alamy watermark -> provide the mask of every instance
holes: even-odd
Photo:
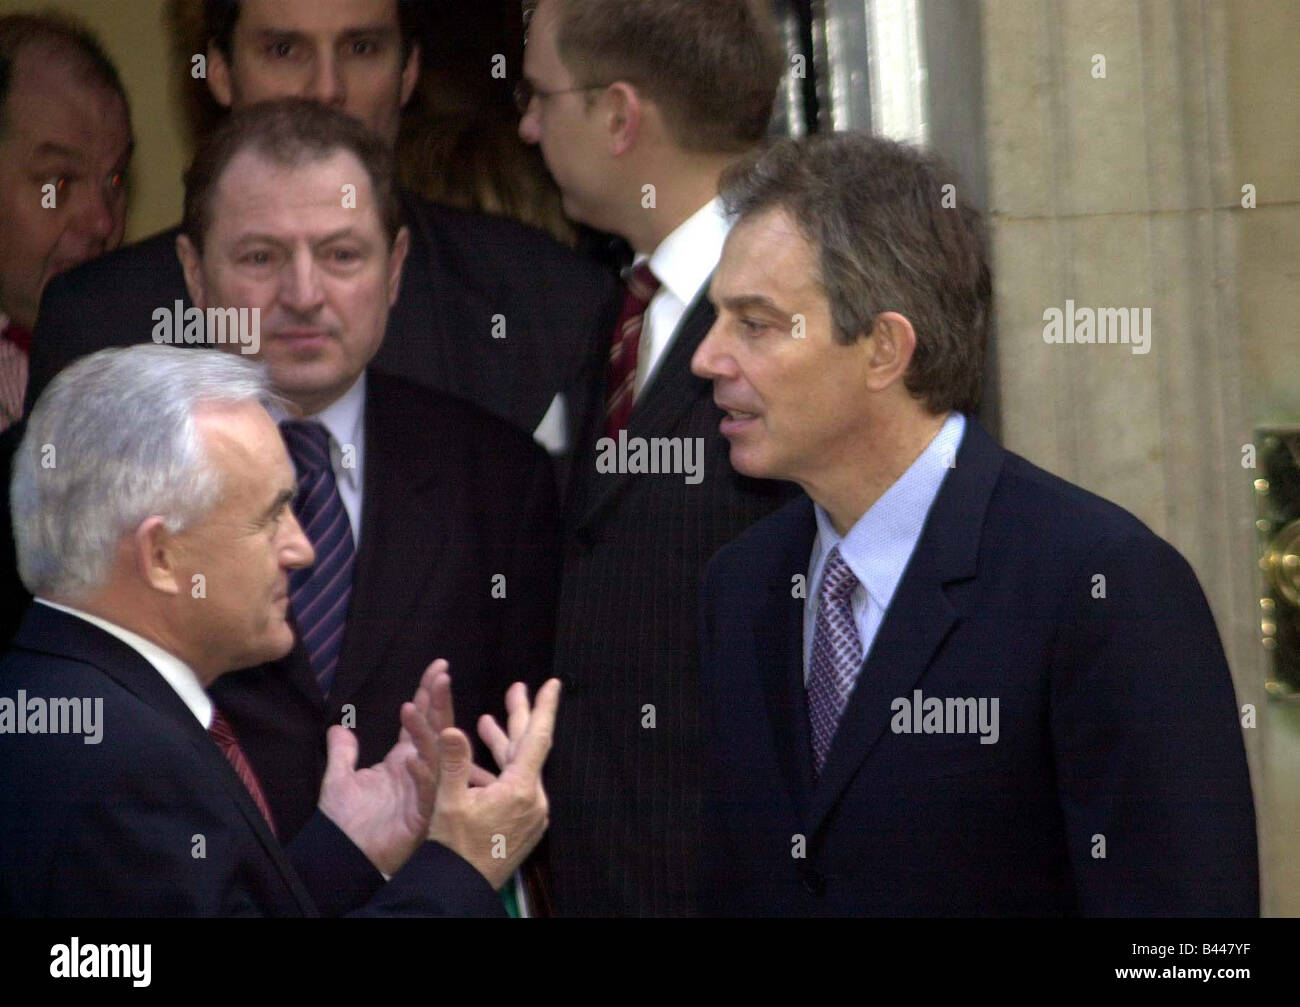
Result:
[[[103,735],[103,698],[99,698],[29,697],[25,690],[19,689],[16,698],[0,697],[0,734],[82,734],[84,744],[99,744]]]
[[[185,308],[182,300],[176,300],[172,308],[160,307],[154,310],[151,318],[155,323],[152,333],[153,342],[163,345],[239,345],[241,354],[256,355],[260,349],[260,308]]]
[[[906,697],[895,698],[891,703],[891,730],[897,734],[980,734],[980,745],[996,744],[1000,735],[998,698],[973,697],[955,698],[923,697],[921,690],[916,689],[910,699]]]
[[[682,474],[689,485],[699,484],[704,477],[705,438],[628,437],[626,430],[619,430],[618,439],[607,437],[600,438],[597,443],[596,470],[602,474]]]
[[[1117,344],[1130,345],[1132,354],[1145,355],[1151,350],[1151,308],[1076,307],[1073,300],[1067,298],[1064,310],[1051,306],[1043,311],[1043,339],[1046,344]]]

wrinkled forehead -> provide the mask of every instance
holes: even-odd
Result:
[[[88,152],[100,152],[109,148],[120,149],[129,142],[130,132],[125,102],[117,92],[86,77],[70,57],[34,43],[24,48],[15,62],[13,80],[3,111],[2,125],[5,140],[12,136],[30,142],[50,142]]]

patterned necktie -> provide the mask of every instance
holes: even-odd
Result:
[[[31,342],[31,333],[16,323],[10,322],[6,325],[0,325],[0,432],[21,418],[28,376],[28,358]]]
[[[315,550],[315,563],[310,567],[292,571],[289,579],[291,605],[296,624],[322,695],[327,697],[334,681],[348,613],[355,557],[351,525],[338,490],[330,459],[328,431],[318,422],[287,421],[280,426],[298,474],[299,486],[293,510]]]
[[[647,259],[629,270],[625,277],[626,290],[622,308],[612,341],[608,367],[605,433],[616,440],[619,431],[625,428],[633,407],[639,347],[646,309],[661,285],[652,273]]]
[[[272,814],[256,773],[241,749],[232,727],[221,712],[214,706],[212,723],[208,733],[221,749],[264,817],[273,835],[277,833]]]
[[[820,773],[863,661],[863,649],[852,611],[852,593],[859,583],[836,546],[831,550],[824,569],[815,623],[814,638],[807,689],[816,772]]]

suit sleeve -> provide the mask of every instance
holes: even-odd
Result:
[[[1134,916],[1250,916],[1258,914],[1258,871],[1254,808],[1233,686],[1211,613],[1189,564],[1170,546],[1150,535],[1133,536],[1097,551],[1077,573],[1060,608],[1063,617],[1053,669],[1050,728],[1070,860],[1080,909],[1085,915]]]
[[[387,883],[358,847],[319,810],[288,846],[289,857],[322,916],[506,916],[502,899],[468,862],[445,846],[426,841],[394,877]]]

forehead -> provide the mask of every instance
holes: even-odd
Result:
[[[730,289],[739,285],[787,290],[809,286],[820,286],[820,267],[816,250],[802,234],[792,218],[784,209],[777,208],[763,211],[738,221],[729,234],[715,278],[714,289],[719,296],[738,296],[762,291]]]
[[[312,35],[330,36],[362,28],[399,28],[397,0],[241,0],[235,32],[273,30],[299,32]]]
[[[22,50],[15,63],[13,84],[5,107],[6,136],[32,147],[48,143],[76,150],[85,154],[113,154],[114,160],[129,143],[129,126],[124,102],[114,91],[78,79],[65,60],[33,45]]]
[[[247,232],[291,236],[349,228],[365,234],[382,232],[382,225],[369,175],[357,156],[341,149],[320,160],[311,160],[291,165],[281,165],[254,150],[245,149],[228,163],[215,188],[211,208],[212,231],[233,239]],[[355,207],[345,205],[349,185],[355,187]]]
[[[536,10],[529,23],[524,57],[525,61],[525,71],[535,84],[550,83],[553,79],[566,77],[568,71],[559,55],[556,40],[555,8],[553,4],[543,2]]]

